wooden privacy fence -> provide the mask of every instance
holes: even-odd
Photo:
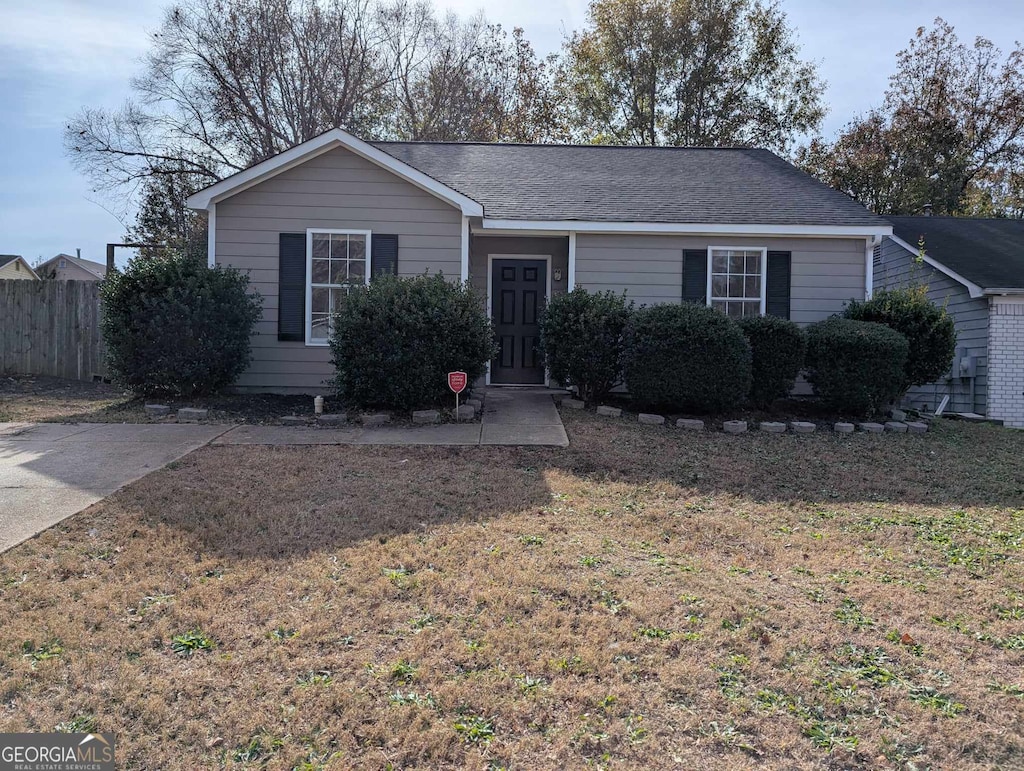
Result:
[[[100,331],[99,281],[0,280],[0,374],[46,375],[71,379],[88,380],[106,375]]]

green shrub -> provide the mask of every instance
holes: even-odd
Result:
[[[752,349],[752,383],[750,395],[751,402],[760,409],[769,409],[775,400],[786,397],[792,390],[796,379],[803,365],[807,346],[806,335],[801,328],[789,320],[770,316],[757,316],[740,319],[738,323]]]
[[[632,311],[633,302],[627,302],[624,296],[608,292],[590,294],[580,287],[571,292],[552,298],[540,320],[541,349],[551,376],[562,383],[577,386],[582,399],[589,403],[601,398],[621,382],[622,364],[622,333]]]
[[[232,383],[250,362],[250,335],[261,314],[260,296],[248,292],[248,277],[233,268],[209,267],[193,258],[177,255],[164,258],[134,258],[122,273],[112,272],[101,284],[101,330],[106,346],[107,362],[114,380],[137,394],[189,397],[218,390]]]
[[[834,317],[808,327],[808,345],[806,361],[809,381],[818,397],[828,406],[836,411],[861,415],[879,411],[894,400],[900,392],[909,345],[907,339],[900,333],[881,324]]]
[[[330,345],[336,373],[334,383],[341,400],[349,406],[413,409],[447,403],[453,397],[447,386],[447,372],[460,370],[467,372],[469,384],[481,376],[495,351],[492,327],[479,297],[466,286],[447,281],[441,276],[404,278],[381,276],[373,280],[370,285],[352,290],[342,303],[334,317]]]
[[[928,299],[926,286],[877,291],[872,299],[862,302],[852,301],[843,314],[846,318],[883,324],[899,332],[909,340],[909,349],[900,390],[900,395],[912,386],[930,383],[940,378],[949,370],[955,353],[956,335],[954,321],[944,308],[937,306]]]
[[[642,407],[712,414],[735,406],[747,396],[751,382],[751,349],[738,325],[719,311],[699,304],[685,303],[677,305],[659,305],[640,309],[633,314],[624,332],[624,378],[629,391]]]

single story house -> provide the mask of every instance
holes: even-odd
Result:
[[[41,277],[54,280],[100,281],[106,276],[106,265],[76,256],[61,253],[38,265],[36,269]]]
[[[471,283],[485,299],[501,347],[487,374],[488,384],[543,384],[548,378],[535,349],[538,314],[550,296],[573,289],[625,291],[638,304],[695,301],[708,303],[735,317],[769,312],[806,325],[840,311],[851,298],[864,299],[872,289],[873,248],[893,230],[889,223],[770,152],[746,148],[727,149],[462,143],[366,142],[336,128],[206,188],[187,199],[190,207],[209,212],[209,264],[231,265],[249,273],[253,287],[263,296],[264,314],[253,342],[253,362],[236,385],[242,390],[316,392],[332,374],[327,344],[332,309],[341,293],[383,271],[405,276],[432,273]]]
[[[972,413],[1003,421],[1006,425],[1024,427],[1024,220],[912,216],[889,217],[895,231],[875,251],[874,277],[876,289],[925,284],[931,301],[945,306],[955,321],[958,336],[956,357],[949,373],[934,383],[912,389],[906,399],[911,406],[934,411],[946,396],[950,397],[945,412]]]
[[[26,260],[19,255],[0,255],[0,280],[39,280],[38,276]]]

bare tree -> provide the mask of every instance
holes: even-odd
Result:
[[[558,133],[546,62],[540,62],[520,29],[510,35],[478,15],[463,21],[451,14],[439,17],[428,3],[408,0],[306,0],[185,0],[169,9],[145,59],[143,71],[132,83],[133,96],[117,111],[86,108],[66,126],[65,146],[73,162],[101,191],[138,207],[133,237],[186,244],[191,252],[201,241],[198,222],[183,207],[189,193],[337,126],[363,137],[426,140],[531,141],[550,138]]]
[[[513,29],[511,40],[501,25],[489,25],[481,13],[463,21],[451,13],[438,17],[429,3],[400,0],[381,10],[384,28],[392,31],[388,43],[395,70],[392,101],[394,112],[394,138],[418,141],[540,141],[557,135],[557,117],[548,76],[548,62],[539,61],[521,29]]]
[[[66,146],[74,162],[101,188],[115,188],[157,176],[187,174],[210,183],[338,125],[362,134],[378,134],[387,109],[377,96],[393,82],[390,64],[382,52],[383,34],[365,0],[333,0],[326,4],[305,0],[190,0],[169,10],[159,31],[154,34],[142,74],[133,81],[134,97],[118,112],[86,109],[66,127]]]

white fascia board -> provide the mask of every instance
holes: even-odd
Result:
[[[342,130],[335,128],[212,185],[190,196],[186,202],[191,209],[205,210],[211,205],[256,184],[338,147],[342,147],[391,172],[397,176],[456,207],[466,216],[483,216],[483,208],[481,204],[447,186],[409,165]]]
[[[971,298],[979,298],[984,296],[987,292],[982,287],[962,276],[955,271],[927,255],[926,251],[922,258],[925,263],[952,279],[963,285],[969,290],[969,294]],[[895,243],[909,252],[916,258],[920,253],[919,248],[911,245],[896,235],[892,234],[887,236]]]
[[[483,230],[528,230],[540,232],[552,231],[609,234],[713,235],[854,238],[891,235],[892,226],[830,226],[735,224],[667,223],[583,221],[510,220],[484,218],[481,225]]]
[[[1019,303],[1024,302],[1024,288],[985,288],[984,293],[991,298],[1013,303]]]

